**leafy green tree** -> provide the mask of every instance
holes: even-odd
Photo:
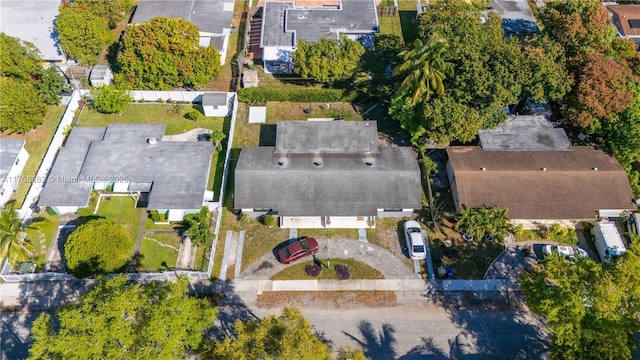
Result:
[[[91,91],[92,103],[92,107],[98,112],[107,114],[120,113],[132,100],[127,90],[118,89],[113,86],[109,85],[107,86],[93,87]]]
[[[415,106],[420,100],[429,101],[432,95],[444,96],[444,81],[446,76],[451,74],[453,69],[452,63],[446,61],[447,44],[444,39],[433,37],[425,45],[420,39],[416,39],[413,45],[412,49],[403,51],[399,55],[403,62],[393,73],[397,76],[404,76],[404,79],[400,85],[399,92],[410,94],[410,105]]]
[[[448,43],[448,51],[442,53],[446,60],[452,63],[452,75],[444,77],[440,91],[441,96],[428,99],[420,97],[423,92],[414,93],[399,92],[392,98],[389,114],[400,123],[412,136],[414,143],[429,140],[442,144],[452,140],[468,141],[476,136],[477,130],[495,126],[507,118],[504,110],[507,105],[516,103],[521,94],[527,68],[525,58],[518,41],[513,38],[504,38],[500,17],[492,13],[485,17],[476,7],[461,1],[455,2],[438,2],[430,5],[418,20],[418,38],[424,43],[440,38]],[[456,113],[456,119],[447,118],[449,110]]]
[[[113,35],[109,29],[109,19],[93,11],[91,6],[85,2],[73,1],[75,2],[64,2],[61,8],[55,25],[57,30],[61,48],[73,58],[84,65],[95,65],[99,54],[104,50],[106,46],[113,42]]]
[[[201,87],[220,74],[220,62],[219,55],[215,47],[199,47],[199,31],[194,24],[184,19],[172,19],[160,17],[156,17],[140,25],[128,27],[121,51],[117,59],[118,67],[115,79],[118,84],[127,88],[168,90],[177,87]]]
[[[32,44],[24,42],[16,38],[8,36],[4,33],[0,33],[0,76],[7,76],[27,81],[31,81],[40,74],[42,60],[36,48]]]
[[[54,315],[43,313],[34,321],[32,329],[33,342],[30,349],[30,359],[137,359],[146,360],[183,358],[187,350],[194,350],[198,348],[203,338],[203,332],[211,328],[217,312],[206,301],[188,297],[188,278],[180,277],[177,282],[158,282],[129,284],[127,276],[119,276],[112,279],[101,278],[95,287],[82,297],[79,304],[66,304],[59,308]]]
[[[20,133],[25,133],[33,129],[42,123],[46,108],[40,97],[38,92],[32,82],[9,77],[0,77],[0,120],[0,131],[8,130]]]
[[[119,21],[121,21],[126,13],[133,5],[133,0],[111,0],[107,1],[99,0],[75,0],[80,6],[86,8],[99,17],[107,19],[107,22],[109,29],[114,29]]]
[[[210,135],[210,141],[215,144],[213,145],[217,148],[221,147],[222,143],[222,142],[226,137],[226,136],[223,131],[218,130],[214,130]]]
[[[9,259],[10,264],[15,265],[19,262],[28,260],[32,254],[33,247],[30,240],[22,236],[24,230],[22,226],[22,221],[19,217],[17,212],[11,207],[10,207],[0,210],[0,261],[4,261],[4,259]]]
[[[631,244],[627,252],[613,265],[597,262],[584,258],[577,258],[570,261],[553,253],[543,264],[534,267],[521,275],[520,285],[527,297],[527,305],[536,313],[545,317],[548,329],[552,332],[551,357],[558,359],[631,359],[631,352],[639,346],[633,335],[640,329],[640,275],[640,248],[637,242]]]
[[[542,102],[546,100],[557,101],[562,100],[565,95],[570,91],[573,84],[573,76],[568,72],[566,58],[563,47],[558,43],[545,35],[541,35],[536,37],[532,44],[525,49],[526,66],[527,68],[523,81],[523,87],[525,92],[536,101]]]
[[[185,230],[185,234],[189,237],[194,245],[205,244],[213,235],[210,229],[211,218],[210,213],[206,207],[202,207],[198,213],[188,214],[184,217],[183,226]]]
[[[328,360],[332,359],[329,347],[319,339],[300,311],[292,308],[285,308],[280,316],[273,315],[266,318],[236,322],[235,328],[237,335],[233,338],[228,338],[221,342],[215,344],[211,351],[202,355],[204,359],[232,359],[241,360],[276,359],[321,360]]]
[[[48,105],[57,105],[60,101],[60,94],[65,86],[65,82],[57,69],[53,66],[50,66],[44,70],[40,76],[40,79],[34,84],[43,102]]]
[[[125,227],[109,219],[99,218],[87,222],[79,226],[70,234],[65,243],[65,255],[69,271],[77,277],[87,277],[112,273],[121,269],[127,265],[133,254],[133,241],[128,234]]]
[[[364,47],[358,42],[344,36],[339,40],[330,40],[323,37],[319,42],[310,42],[303,40],[298,41],[296,50],[292,55],[292,59],[294,64],[293,73],[304,78],[312,78],[319,82],[326,83],[341,79],[351,78],[358,67],[361,56],[365,53]]]
[[[507,214],[507,209],[496,207],[488,208],[484,206],[478,208],[464,207],[457,212],[456,219],[455,229],[463,232],[475,239],[487,239],[494,238],[501,239],[508,234],[513,229]]]

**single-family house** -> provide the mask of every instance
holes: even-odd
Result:
[[[612,15],[612,21],[618,30],[620,36],[626,38],[632,39],[640,50],[640,4],[623,4],[621,5],[610,5],[606,7]]]
[[[377,125],[376,121],[282,121],[277,123],[275,146],[243,147],[235,170],[234,208],[254,217],[269,213],[278,217],[280,226],[284,228],[368,228],[375,227],[375,217],[389,217],[410,216],[414,210],[421,208],[421,174],[411,147],[386,147],[378,145]]]
[[[221,92],[207,92],[202,95],[202,104],[204,115],[207,116],[224,117],[228,115],[230,111],[230,104],[233,97],[233,93]]]
[[[22,0],[18,1],[14,0],[0,0],[0,32],[4,33],[9,36],[18,38],[26,42],[33,44],[39,51],[44,60],[53,63],[61,63],[67,60],[59,46],[59,42],[55,28],[55,22],[59,12],[59,8],[61,4],[61,0]]]
[[[309,7],[297,8],[293,2],[276,2],[268,1],[264,3],[261,31],[260,45],[265,72],[272,73],[291,73],[293,67],[292,60],[292,53],[296,50],[297,42],[302,39],[311,42],[319,41],[323,37],[337,41],[343,34],[353,40],[360,40],[365,47],[373,46],[374,36],[379,30],[379,26],[375,0],[341,0],[338,6]]]
[[[64,146],[60,150],[42,191],[38,202],[38,206],[48,206],[60,213],[69,213],[76,212],[78,208],[87,207],[92,190],[104,190],[111,187],[114,193],[123,193],[138,196],[147,195],[147,210],[156,210],[160,213],[165,214],[170,221],[181,221],[185,214],[197,211],[213,199],[213,193],[206,190],[209,177],[213,145],[207,141],[162,141],[165,129],[165,124],[112,124],[106,127],[74,127]]]
[[[99,64],[100,65],[95,65],[92,69],[90,73],[89,80],[91,86],[101,86],[110,85],[113,83],[114,75],[109,65]]]
[[[508,215],[514,224],[521,224],[526,228],[534,228],[538,225],[548,225],[555,222],[562,222],[570,225],[582,220],[596,220],[598,216],[613,216],[635,208],[632,191],[626,172],[615,158],[597,149],[587,146],[574,146],[565,151],[549,150],[498,151],[486,150],[479,146],[451,146],[446,149],[448,156],[447,173],[456,209],[463,207],[497,206],[508,209]]]
[[[200,46],[213,46],[219,51],[221,64],[225,65],[228,44],[232,26],[232,21],[234,5],[234,0],[185,0],[177,1],[155,0],[139,0],[132,20],[132,24],[143,23],[154,17],[160,16],[171,18],[183,18],[195,24],[199,30],[200,36]]]
[[[14,193],[16,192],[17,188],[22,181],[27,181],[30,179],[22,179],[21,175],[28,159],[29,155],[25,147],[25,140],[21,140],[5,138],[0,138],[0,206],[4,206]]]

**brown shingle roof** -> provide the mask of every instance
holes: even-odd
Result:
[[[630,21],[636,20],[636,21],[640,20],[640,4],[625,4],[623,5],[619,5],[607,6],[608,10],[612,13],[614,22],[618,27],[621,32],[626,36],[640,36],[640,28],[635,27],[635,28],[631,26]]]
[[[510,219],[549,220],[566,220],[593,219],[597,209],[634,209],[632,202],[633,194],[625,171],[615,159],[601,151],[586,146],[573,147],[573,151],[538,151],[534,152],[522,151],[484,151],[479,147],[448,147],[447,152],[455,173],[455,178],[459,203],[466,206],[477,207],[484,205],[508,208]]]

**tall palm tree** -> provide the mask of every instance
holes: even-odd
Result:
[[[29,239],[23,238],[23,233],[22,222],[17,213],[13,208],[8,208],[0,211],[0,260],[8,258],[10,263],[14,264],[18,261],[23,261],[28,259],[31,255],[32,246]]]
[[[448,51],[448,43],[443,38],[433,37],[425,44],[419,39],[415,40],[411,49],[400,52],[399,56],[403,59],[403,63],[394,71],[394,75],[401,76],[406,75],[400,86],[400,92],[408,92],[412,93],[411,104],[413,106],[423,97],[428,101],[434,93],[441,96],[444,94],[444,81],[447,75],[451,75],[453,68],[453,64],[444,60]]]

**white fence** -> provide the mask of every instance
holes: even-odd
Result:
[[[60,147],[61,148],[65,138],[64,131],[72,124],[76,111],[79,107],[79,102],[81,95],[78,90],[74,90],[69,103],[55,132],[50,144],[27,194],[22,207],[18,212],[20,217],[25,221],[31,218],[32,212],[31,206],[34,201],[40,194],[44,186],[45,180],[51,168]]]
[[[134,101],[163,102],[171,103],[174,102],[186,102],[190,103],[195,102],[201,102],[204,92],[198,91],[150,91],[134,90],[130,91],[130,95]]]

